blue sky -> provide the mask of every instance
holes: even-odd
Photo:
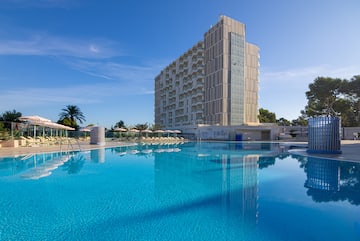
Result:
[[[60,111],[68,105],[77,105],[83,112],[86,118],[86,124],[95,124],[110,127],[120,120],[124,121],[126,125],[154,122],[154,77],[166,66],[199,41],[210,27],[217,22],[219,15],[226,15],[246,24],[246,40],[260,47],[260,79],[259,106],[276,113],[277,118],[296,119],[306,104],[305,92],[316,77],[325,76],[350,79],[353,75],[360,75],[360,0],[271,0],[184,0],[180,1],[114,0],[103,1],[79,0],[0,0],[0,113],[14,109],[25,115],[39,115],[57,122]]]

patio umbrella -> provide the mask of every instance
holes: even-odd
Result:
[[[129,132],[135,133],[139,133],[140,131],[140,130],[133,128],[134,129],[130,129]],[[134,133],[134,135],[135,135],[135,134]]]
[[[140,130],[133,128],[134,129],[130,129],[129,132],[133,132],[136,133],[140,132]]]
[[[83,128],[82,128],[78,131],[85,132],[89,132],[92,130],[89,128],[85,127]]]
[[[143,130],[140,132],[145,133],[146,133],[146,137],[148,137],[148,133],[150,133],[154,132],[148,129]]]
[[[127,132],[127,129],[125,128],[119,127],[114,128],[114,131],[117,132]],[[121,138],[121,134],[119,134],[120,139]]]
[[[115,127],[117,128],[114,128],[114,131],[122,132],[126,132],[127,130],[127,129],[119,127]]]
[[[169,138],[170,133],[174,133],[173,130],[166,130],[163,132],[169,134],[167,135]]]
[[[181,132],[181,130],[173,130],[173,132],[175,135],[176,137],[178,133],[179,135]]]
[[[87,127],[83,127],[82,129],[81,127],[79,131],[82,132],[84,132],[84,137],[86,140],[87,134],[87,132],[91,132],[91,129]]]
[[[165,131],[161,130],[155,130],[152,132],[157,133],[163,133]]]
[[[156,130],[152,132],[154,133],[158,133],[158,136],[161,136],[159,135],[165,132],[162,130]]]

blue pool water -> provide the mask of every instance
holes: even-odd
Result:
[[[360,240],[360,164],[351,162],[346,162],[293,155],[277,144],[263,143],[209,143],[203,142],[177,145],[117,147],[74,153],[57,153],[0,158],[0,240],[268,240]]]

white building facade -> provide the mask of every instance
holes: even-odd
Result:
[[[258,124],[258,108],[259,48],[255,45],[247,43],[245,39],[245,25],[235,20],[225,16],[220,16],[219,21],[204,34],[204,39],[200,41],[165,68],[155,78],[155,124],[165,129],[186,129],[192,126],[202,125],[233,126]]]

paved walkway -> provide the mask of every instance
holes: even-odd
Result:
[[[341,143],[341,149],[342,153],[340,154],[310,154],[305,151],[307,150],[300,150],[302,149],[297,150],[293,150],[292,153],[293,153],[306,156],[313,156],[332,159],[348,161],[353,161],[360,162],[360,140],[342,140]]]
[[[66,145],[61,146],[61,150],[59,145],[46,146],[36,147],[20,147],[16,148],[6,147],[0,147],[0,157],[24,155],[31,154],[49,152],[55,152],[73,150],[85,150],[98,149],[104,147],[113,147],[130,145],[134,145],[134,143],[126,142],[106,142],[105,146],[91,145],[87,142],[79,142],[79,144],[72,144],[72,146]],[[292,150],[293,153],[306,156],[315,156],[339,160],[354,161],[360,162],[360,140],[342,140],[341,145],[342,154],[308,154],[304,149]],[[298,142],[294,144],[302,144],[306,145],[306,142],[298,143]],[[288,142],[291,144],[292,142]]]

